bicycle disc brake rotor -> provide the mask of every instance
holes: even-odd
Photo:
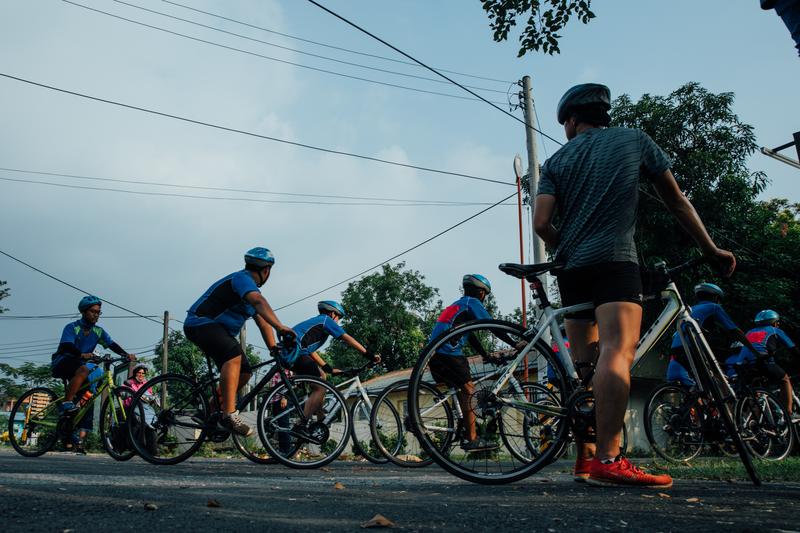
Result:
[[[470,398],[470,408],[475,414],[476,418],[487,418],[492,417],[496,414],[497,408],[497,402],[490,390],[482,389],[474,392]]]
[[[584,442],[596,442],[595,400],[592,392],[588,391],[578,392],[569,399],[569,414],[573,432],[577,438]]]

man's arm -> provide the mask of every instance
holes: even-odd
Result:
[[[251,291],[245,295],[244,299],[255,308],[257,314],[261,316],[267,323],[271,325],[281,333],[290,333],[294,334],[293,330],[282,323],[274,312],[269,304],[260,292],[256,291]]]
[[[345,333],[338,339],[340,340],[349,346],[353,348],[364,356],[370,358],[373,362],[378,363],[382,360],[379,354],[375,354],[370,357],[369,351],[361,344],[349,334]]]
[[[266,320],[259,315],[256,315],[254,318],[255,322],[261,333],[262,337],[266,343],[268,349],[271,350],[277,345],[276,340],[273,328]]]
[[[653,176],[651,180],[656,190],[668,209],[678,221],[683,228],[699,246],[705,256],[715,261],[725,277],[731,276],[736,266],[735,256],[731,252],[718,248],[709,235],[703,223],[692,205],[680,189],[671,171],[667,169],[663,173]]]
[[[534,230],[542,239],[549,248],[554,249],[557,247],[560,240],[560,236],[559,231],[552,225],[552,217],[555,209],[556,201],[556,197],[549,194],[540,194],[536,196],[534,212]]]

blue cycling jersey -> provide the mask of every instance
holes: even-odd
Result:
[[[755,327],[746,333],[747,338],[753,346],[757,350],[762,354],[773,356],[777,349],[782,345],[788,348],[793,348],[795,344],[784,331],[771,325]],[[746,347],[742,347],[735,362],[748,364],[754,362],[757,357]]]
[[[89,324],[82,318],[74,322],[69,323],[64,327],[60,341],[59,349],[53,356],[53,361],[62,356],[74,357],[80,354],[93,352],[99,343],[103,348],[109,348],[114,342],[107,332],[99,326]],[[63,349],[67,347],[64,345],[70,345],[70,353],[66,353]]]
[[[194,327],[215,323],[222,325],[231,336],[237,335],[248,318],[255,316],[256,312],[254,307],[245,301],[245,295],[251,292],[258,292],[259,289],[252,277],[247,271],[243,270],[228,275],[214,283],[188,310],[185,326]]]
[[[708,301],[702,301],[692,306],[691,315],[693,319],[695,319],[704,330],[709,329],[710,325],[709,321],[715,322],[727,331],[738,329],[736,325],[722,307],[721,305]],[[673,335],[671,349],[682,347],[677,330]]]
[[[299,355],[307,355],[321,348],[325,343],[329,336],[337,339],[346,333],[344,329],[331,318],[325,314],[321,314],[297,324],[293,329],[297,335],[297,341],[299,344]]]
[[[482,319],[489,319],[491,316],[480,301],[474,297],[464,296],[451,305],[444,309],[438,318],[428,341],[430,342],[445,332],[460,324],[471,320]],[[467,339],[467,336],[462,336],[453,344],[444,344],[437,349],[437,353],[445,355],[458,356],[463,356],[463,346]]]

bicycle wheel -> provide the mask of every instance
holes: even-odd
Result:
[[[125,387],[119,387],[112,390],[101,405],[99,435],[103,448],[112,458],[118,461],[127,461],[135,455],[135,450],[131,444],[129,439],[126,421],[127,414],[124,406],[126,402],[130,404],[135,393],[132,389]]]
[[[794,443],[794,433],[785,411],[775,397],[764,389],[754,389],[739,398],[736,409],[736,419],[742,432],[745,445],[754,456],[769,460],[782,460],[790,453]]]
[[[60,403],[56,395],[52,390],[42,387],[38,387],[29,390],[20,397],[12,408],[8,425],[8,431],[9,439],[14,449],[20,454],[27,457],[37,457],[52,449],[59,436],[58,431],[59,414],[58,407]]]
[[[257,434],[247,437],[234,433],[230,433],[235,447],[245,458],[257,464],[267,465],[272,464],[276,464],[279,462],[270,455],[268,451]],[[256,427],[258,423],[257,418],[258,411],[250,411],[248,412],[240,412],[239,415],[245,423],[251,427]]]
[[[720,367],[713,355],[705,349],[702,334],[695,328],[691,322],[687,322],[685,331],[688,339],[689,356],[693,358],[699,378],[705,389],[710,393],[713,404],[718,410],[725,429],[737,451],[741,461],[748,475],[755,486],[760,486],[761,482],[755,470],[750,453],[744,442],[734,419],[734,412],[736,399]]]
[[[566,409],[515,398],[516,393],[509,378],[495,393],[497,368],[483,361],[481,356],[475,355],[467,339],[481,344],[482,351],[490,355],[517,355],[530,341],[524,329],[512,323],[494,320],[481,320],[466,323],[443,334],[424,348],[412,374],[409,393],[409,405],[411,426],[426,451],[435,462],[451,473],[465,480],[486,484],[499,484],[512,482],[528,476],[545,466],[567,435],[568,426]],[[450,446],[443,448],[437,442],[442,430],[450,430],[429,419],[428,413],[441,405],[442,401],[435,401],[429,405],[430,395],[425,394],[422,385],[436,375],[445,381],[448,376],[440,374],[441,367],[435,358],[450,357],[436,353],[445,346],[452,347],[464,346],[464,357],[469,369],[472,386],[467,385],[457,394],[461,412],[466,412],[465,406],[474,414],[475,424],[474,431],[482,442],[495,448],[473,451],[461,439],[473,432],[462,415],[455,438]],[[518,421],[541,414],[555,417],[553,444],[534,457],[522,452],[517,444],[516,453],[512,453],[502,445],[501,426],[508,425],[507,433],[511,434],[512,421]],[[538,341],[528,353],[529,365],[537,375],[544,375],[546,363],[556,371],[556,389],[566,391],[563,367],[545,342]],[[535,443],[535,436],[528,439]]]
[[[192,456],[196,452],[206,439],[209,424],[213,423],[213,412],[210,416],[204,388],[189,378],[175,374],[164,374],[149,381],[137,391],[129,408],[128,433],[132,444],[139,455],[148,462],[161,465],[177,464]],[[152,392],[153,401],[144,396],[148,391]],[[166,403],[161,403],[162,397],[166,397]]]
[[[291,392],[284,383],[280,383],[269,392],[258,413],[258,427],[259,435],[269,454],[282,464],[294,468],[307,469],[321,467],[336,459],[346,447],[351,431],[351,419],[344,398],[336,388],[321,379],[308,376],[296,376],[289,379]],[[306,420],[303,410],[315,389],[322,389],[322,398],[321,407]],[[288,401],[287,407],[277,415],[267,412],[267,405],[286,397]],[[297,401],[292,400],[292,391]]]
[[[665,383],[654,390],[645,404],[644,422],[646,436],[653,450],[660,456],[670,462],[686,462],[696,457],[702,451],[704,443],[703,426],[703,408],[697,401],[696,396],[692,394],[683,386]]]
[[[374,406],[371,421],[371,430],[373,434],[373,441],[384,456],[395,465],[408,468],[419,468],[429,466],[433,461],[411,429],[407,410],[408,388],[409,380],[401,380],[385,388],[378,397]],[[446,449],[453,440],[457,431],[456,418],[449,403],[436,387],[429,384],[421,384],[421,395],[425,395],[424,405],[437,405],[428,412],[428,420],[431,426],[436,428],[435,444],[441,449]]]
[[[541,413],[527,412],[514,408],[503,407],[499,420],[500,424],[499,429],[500,435],[506,449],[520,461],[530,462],[543,453],[554,444],[553,436],[558,433],[557,424],[562,421],[556,417]],[[544,406],[559,407],[560,403],[556,394],[545,385],[529,382],[519,383],[519,389],[511,386],[505,397]]]
[[[370,405],[365,402],[363,397],[358,397],[351,407],[352,433],[351,435],[353,448],[355,453],[362,456],[370,462],[376,464],[385,464],[389,460],[381,453],[373,442],[370,426],[372,409]],[[376,405],[377,395],[368,395],[370,403],[373,407]]]

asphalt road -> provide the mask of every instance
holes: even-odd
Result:
[[[322,470],[300,471],[277,466],[259,466],[242,459],[193,459],[177,466],[157,467],[136,459],[120,464],[103,455],[48,454],[36,459],[27,459],[0,448],[0,531],[162,531],[185,530],[269,531],[354,531],[377,514],[383,514],[403,530],[484,531],[663,531],[800,531],[800,483],[766,484],[758,489],[745,482],[677,481],[669,491],[592,488],[572,481],[564,462],[526,480],[511,485],[488,487],[460,481],[435,466],[413,470],[363,463],[339,461]]]

